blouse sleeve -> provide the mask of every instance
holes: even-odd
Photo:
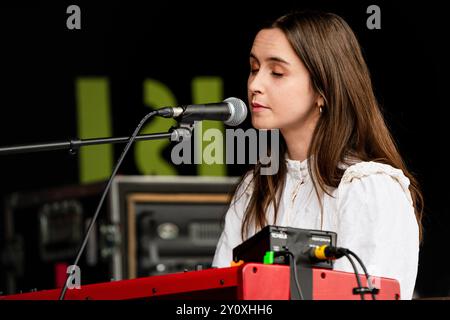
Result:
[[[403,172],[388,165],[374,162],[362,162],[348,168],[345,173],[338,188],[338,217],[337,222],[338,246],[350,249],[359,256],[364,263],[370,275],[396,279],[400,282],[401,299],[412,299],[418,268],[419,240],[419,232],[409,189],[409,179],[404,176]],[[353,272],[352,266],[344,256],[335,262],[335,269],[348,272]]]
[[[244,181],[238,189],[232,199],[225,217],[225,221],[224,228],[218,242],[212,264],[212,266],[220,268],[225,267],[230,267],[232,260],[232,250],[237,246],[242,243],[241,230],[241,226],[244,213],[248,204],[251,193],[251,188],[250,184],[252,179],[252,174],[248,174]]]

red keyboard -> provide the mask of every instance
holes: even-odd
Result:
[[[265,300],[290,300],[290,267],[285,265],[268,265],[257,263],[249,263],[233,267],[193,271],[103,283],[83,285],[78,289],[67,290],[65,300],[126,300],[149,299],[174,299]],[[360,300],[360,295],[353,294],[353,289],[358,286],[354,273],[349,273],[317,268],[312,270],[312,300]],[[386,278],[372,277],[372,283],[379,289],[378,300],[393,300],[400,299],[400,287],[398,281]],[[58,300],[61,289],[54,289],[6,296],[1,296],[0,300]],[[361,275],[363,286],[367,285],[365,277]],[[370,294],[365,298],[370,300]]]

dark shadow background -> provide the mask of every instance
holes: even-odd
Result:
[[[447,145],[448,122],[446,117],[448,82],[444,69],[448,58],[448,51],[444,51],[444,42],[448,42],[448,28],[443,19],[444,8],[439,1],[428,1],[417,4],[405,1],[278,1],[270,3],[255,1],[180,2],[176,1],[118,2],[74,2],[0,4],[0,106],[0,146],[62,140],[77,136],[75,89],[75,78],[82,76],[100,76],[109,78],[113,136],[130,135],[138,122],[148,111],[142,100],[142,84],[145,78],[157,79],[171,88],[180,103],[191,103],[190,81],[196,76],[221,76],[224,80],[224,95],[246,98],[246,82],[249,69],[248,55],[254,35],[260,24],[293,9],[317,9],[337,13],[347,21],[358,36],[370,70],[376,92],[386,118],[405,160],[422,185],[426,204],[425,239],[421,253],[416,289],[419,297],[449,296],[450,273],[447,263],[447,252],[441,252],[448,242],[449,210],[445,204],[447,173],[444,167],[444,149]],[[78,183],[78,158],[62,151],[0,156],[0,194],[2,198],[13,192],[25,192]],[[81,7],[82,30],[67,30],[66,25],[66,7],[75,3]],[[370,30],[366,28],[367,6],[377,4],[381,9],[381,30]],[[139,174],[131,154],[120,168],[120,174]],[[243,166],[228,165],[228,175],[237,176],[246,172]],[[195,174],[195,167],[179,167],[179,175]],[[119,145],[114,148],[116,160],[124,146]],[[248,118],[242,127],[250,127]]]

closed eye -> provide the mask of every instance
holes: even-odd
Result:
[[[285,74],[280,73],[272,72],[271,74],[276,77],[281,77]]]

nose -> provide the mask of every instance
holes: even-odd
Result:
[[[263,93],[263,89],[262,78],[260,75],[260,73],[258,73],[254,75],[250,74],[248,81],[248,88],[249,94],[253,94],[252,95],[259,93]]]

